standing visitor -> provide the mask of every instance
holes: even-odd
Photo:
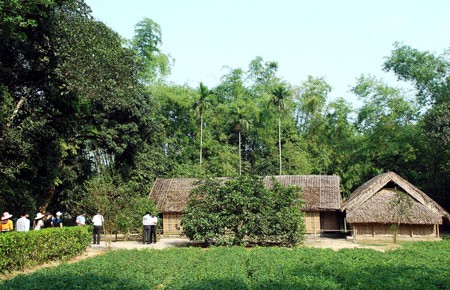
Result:
[[[84,213],[82,214],[78,216],[77,216],[76,220],[76,224],[79,226],[85,226],[86,224],[86,213]]]
[[[147,243],[148,244],[152,243],[151,242],[150,238],[151,228],[151,217],[149,212],[145,212],[147,213],[143,216],[143,220],[142,223],[144,228],[143,237],[143,244]]]
[[[150,220],[150,243],[152,243],[152,237],[153,239],[153,243],[156,243],[156,228],[158,220],[156,216],[153,213]]]
[[[4,212],[1,218],[1,223],[0,225],[2,234],[13,230],[14,228],[12,220],[10,218],[14,215],[9,214],[8,212]]]
[[[53,223],[54,227],[63,227],[62,218],[61,219],[62,213],[63,212],[58,211],[56,214],[56,218],[53,219]]]
[[[44,223],[42,219],[45,217],[42,213],[40,213],[40,212],[36,215],[35,220],[34,230],[39,230],[44,227]]]
[[[19,232],[28,232],[30,228],[30,220],[27,218],[29,217],[28,213],[25,213],[20,216],[22,217],[18,219],[16,223],[16,231]]]
[[[48,213],[45,218],[44,221],[44,228],[49,228],[54,226],[53,221],[53,217],[51,213]]]
[[[92,218],[92,222],[94,227],[93,234],[93,244],[99,244],[100,240],[100,234],[102,233],[102,229],[104,220],[102,215],[97,212],[97,214]]]

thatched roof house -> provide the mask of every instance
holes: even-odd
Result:
[[[306,226],[308,232],[312,233],[330,230],[334,231],[339,229],[338,213],[342,203],[338,176],[305,175],[301,176],[274,176],[274,178],[284,186],[293,185],[300,186],[303,190],[303,194],[305,198]],[[181,233],[180,221],[181,215],[184,211],[190,193],[199,179],[193,178],[174,178],[170,179],[157,179],[150,193],[150,197],[155,203],[157,208],[163,215],[163,228],[164,234],[168,234],[177,235]],[[265,177],[264,181],[267,187],[272,185],[272,177]]]
[[[443,223],[443,218],[449,219],[449,214],[439,205],[423,192],[401,177],[393,172],[389,172],[376,176],[355,190],[347,200],[343,204],[342,209],[346,214],[346,221],[357,235],[370,236],[388,236],[392,235],[392,231],[391,226],[400,224],[399,231],[399,235],[418,236],[439,236],[438,225]]]
[[[305,199],[304,211],[322,211],[339,210],[342,204],[340,189],[340,181],[339,176],[333,175],[285,175],[281,176],[273,176],[282,186],[298,186],[302,188],[302,193]],[[272,185],[272,176],[268,176],[263,179],[267,187]]]

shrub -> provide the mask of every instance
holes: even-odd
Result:
[[[21,270],[27,267],[39,265],[48,261],[63,260],[73,257],[83,252],[90,243],[91,239],[91,234],[87,227],[65,227],[61,228],[51,228],[38,231],[20,232],[11,232],[0,235],[0,272],[6,272],[16,270]]]
[[[244,245],[248,243],[256,243],[260,244],[273,243],[290,246],[298,244],[302,241],[304,233],[304,214],[301,210],[303,203],[299,187],[285,187],[281,185],[274,179],[274,186],[270,188],[265,187],[263,180],[259,177],[241,176],[230,180],[207,179],[192,191],[191,195],[186,207],[186,212],[182,217],[181,222],[184,234],[193,240],[222,245]]]

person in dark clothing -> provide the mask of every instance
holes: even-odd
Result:
[[[59,210],[56,214],[56,218],[53,219],[54,228],[55,227],[63,227],[62,217],[61,219],[62,214]]]
[[[151,230],[151,217],[149,212],[147,212],[143,217],[143,222],[142,220],[143,228],[143,244],[147,243],[148,244],[152,243],[151,242],[150,238]]]
[[[153,243],[156,243],[156,229],[158,220],[156,216],[153,213],[150,220],[150,242],[151,244],[153,239]]]
[[[48,213],[44,221],[44,228],[49,228],[54,226],[53,222],[53,218],[52,214]]]

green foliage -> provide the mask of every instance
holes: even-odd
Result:
[[[400,225],[404,220],[407,215],[413,204],[413,201],[411,197],[403,191],[396,189],[395,192],[395,196],[389,203],[389,212],[391,212],[393,218],[396,223],[391,225],[391,231],[393,238],[393,243],[397,243],[398,232]]]
[[[404,245],[403,249],[385,252],[363,249],[349,249],[338,251],[327,249],[300,248],[289,249],[272,247],[247,249],[240,247],[224,247],[210,248],[206,250],[197,248],[181,249],[169,249],[158,251],[149,250],[113,251],[103,255],[81,261],[75,264],[63,264],[55,268],[43,269],[32,274],[18,276],[13,279],[0,282],[1,289],[60,289],[68,287],[72,289],[447,289],[450,282],[448,274],[450,240],[440,242],[418,242]]]
[[[392,71],[397,75],[400,80],[411,82],[417,90],[417,95],[418,99],[421,104],[439,104],[445,102],[449,102],[450,98],[450,94],[449,90],[450,84],[449,73],[450,75],[450,63],[449,59],[450,51],[446,50],[442,55],[437,56],[427,51],[422,52],[409,46],[398,43],[395,43],[393,52],[387,59],[384,64],[384,70],[388,71]]]
[[[65,227],[61,228],[51,228],[38,231],[20,232],[11,232],[0,235],[0,272],[7,272],[26,269],[27,267],[40,265],[47,262],[61,260],[66,260],[82,253],[91,242],[91,234],[87,227]]]
[[[162,53],[160,49],[162,43],[161,26],[149,18],[145,18],[135,25],[135,35],[131,42],[132,49],[136,51],[140,62],[142,63],[140,77],[144,82],[150,83],[160,79],[162,79],[170,73],[170,57],[167,55]]]
[[[80,203],[80,211],[84,211],[93,215],[98,212],[104,216],[104,231],[109,234],[114,233],[127,233],[140,232],[142,228],[142,216],[148,211],[155,214],[158,213],[153,201],[149,200],[145,192],[136,192],[134,188],[127,183],[125,183],[117,177],[102,176],[100,177],[95,177],[86,184],[86,196]]]
[[[300,194],[300,189],[293,187],[283,187],[274,180],[273,188],[266,188],[261,178],[246,176],[241,176],[230,180],[206,179],[192,192],[186,208],[186,212],[182,217],[181,223],[183,227],[184,234],[193,240],[222,245],[240,245],[250,243],[277,243],[290,246],[298,244],[302,241],[304,232],[304,214],[301,210],[303,203]]]
[[[38,208],[71,212],[84,194],[83,183],[90,179],[93,174],[100,172],[120,176],[125,183],[130,182],[141,191],[147,191],[154,177],[162,172],[162,138],[164,134],[153,98],[144,91],[139,79],[142,63],[138,61],[135,50],[124,47],[120,36],[104,24],[91,18],[89,9],[83,1],[36,1],[3,1],[0,5],[0,16],[7,22],[1,22],[0,49],[0,89],[1,95],[0,118],[0,190],[5,197],[0,205],[18,215],[21,210],[33,211]]]

